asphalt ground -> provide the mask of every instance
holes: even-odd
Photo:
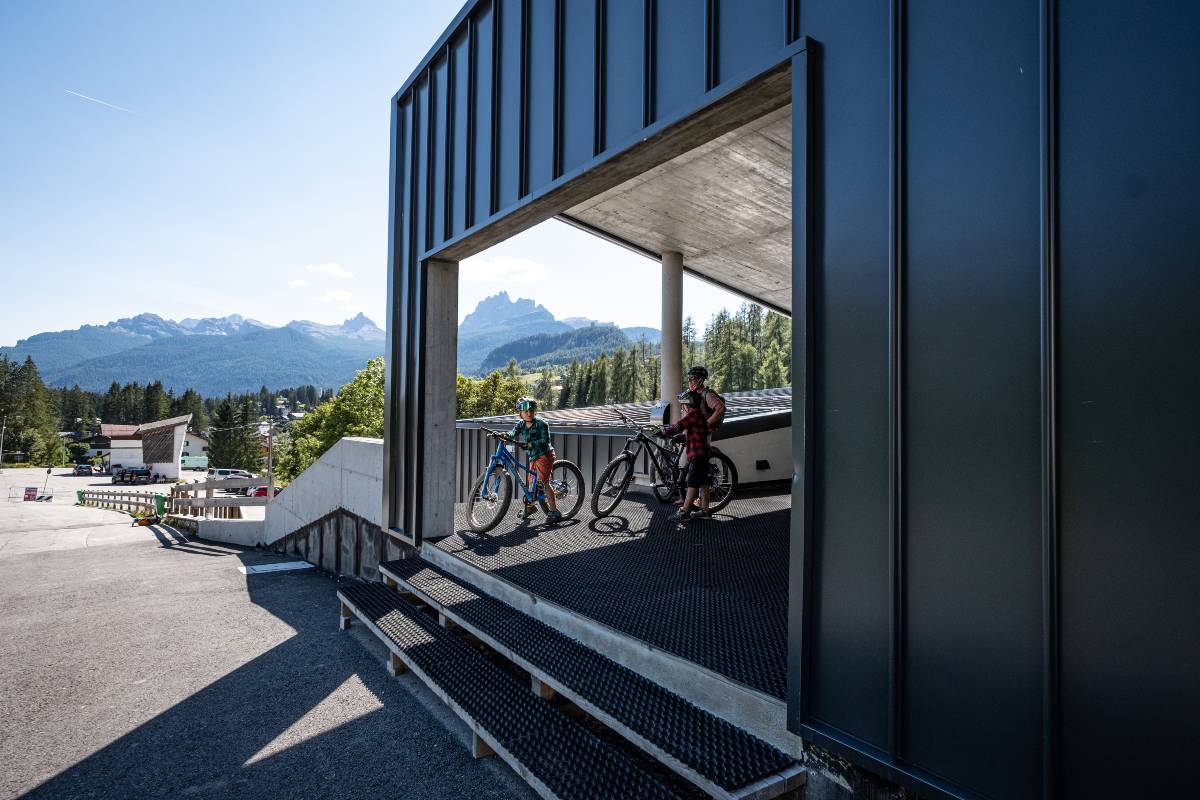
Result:
[[[414,676],[388,677],[380,645],[361,627],[338,632],[334,580],[313,569],[244,576],[237,567],[292,559],[192,540],[167,526],[133,527],[125,514],[58,503],[8,503],[0,503],[0,798],[276,798],[280,797],[533,798],[526,785],[497,759],[471,759],[468,730]]]

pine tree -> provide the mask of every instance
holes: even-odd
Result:
[[[608,381],[608,375],[609,359],[607,355],[602,353],[593,363],[592,381],[588,394],[588,405],[595,406],[608,404],[610,395]]]
[[[238,468],[257,473],[261,471],[263,462],[262,439],[258,426],[260,416],[257,412],[257,400],[254,396],[248,395],[242,399],[239,412],[241,428],[239,429],[238,444]]]
[[[236,468],[240,456],[239,449],[239,435],[240,415],[231,395],[227,395],[217,406],[209,439],[209,465],[214,468]]]

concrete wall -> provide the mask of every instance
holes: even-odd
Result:
[[[267,507],[259,541],[274,551],[302,558],[333,574],[378,580],[377,566],[380,561],[404,557],[416,552],[380,530],[383,446],[380,439],[343,438],[294,481]],[[221,532],[242,532],[250,529],[223,525]]]
[[[339,509],[344,509],[373,524],[379,525],[381,512],[383,442],[377,439],[347,437],[341,440],[299,476],[266,507],[264,539],[273,542]]]
[[[212,519],[198,518],[196,521],[198,538],[228,543],[251,547],[265,545],[266,541],[263,534],[264,526],[264,520],[244,519]]]

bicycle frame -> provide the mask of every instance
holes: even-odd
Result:
[[[658,443],[645,434],[643,430],[639,428],[636,434],[627,438],[623,451],[632,454],[635,466],[644,446],[649,448],[651,460],[665,482],[675,481],[675,470],[680,452],[673,443],[666,445]],[[636,448],[632,447],[636,442]]]
[[[486,494],[492,485],[492,477],[496,469],[507,470],[521,489],[523,500],[526,504],[546,502],[545,487],[540,480],[536,470],[518,461],[513,452],[508,449],[509,440],[503,434],[485,429],[489,435],[497,436],[498,442],[496,451],[491,458],[484,477],[481,490]],[[536,490],[531,491],[528,486],[532,482]]]

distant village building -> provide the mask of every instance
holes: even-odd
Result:
[[[99,431],[88,440],[91,447],[87,453],[88,457],[101,456],[108,468],[123,467],[145,467],[153,473],[172,479],[180,476],[180,458],[183,453],[186,436],[195,436],[197,442],[203,441],[204,452],[207,452],[207,440],[197,434],[189,434],[187,427],[192,417],[188,415],[137,425],[101,424]]]
[[[208,453],[209,441],[208,437],[194,431],[188,430],[185,435],[182,456],[207,456]]]

